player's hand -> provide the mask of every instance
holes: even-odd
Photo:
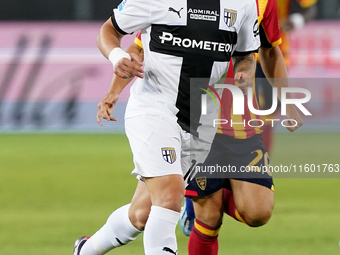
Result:
[[[115,65],[114,69],[114,73],[118,76],[125,79],[130,79],[136,76],[136,77],[143,78],[143,68],[142,70],[143,63],[138,55],[134,53],[130,53],[131,60],[127,59],[128,58],[123,58]]]
[[[238,83],[237,87],[240,88],[243,93],[246,98],[247,96],[247,91],[248,87],[252,87],[253,85],[252,78],[247,74],[249,73],[243,72],[236,72],[234,76],[234,80]]]
[[[290,104],[286,105],[287,109],[286,107],[287,115],[286,113],[287,119],[294,119],[296,122],[290,121],[291,126],[295,125],[297,123],[297,125],[293,127],[287,127],[287,129],[291,132],[295,131],[297,129],[303,125],[303,121],[295,106],[295,105]]]
[[[97,115],[96,118],[98,123],[102,126],[103,126],[103,122],[102,122],[101,118],[105,119],[108,121],[116,121],[118,120],[114,117],[109,116],[112,114],[114,107],[114,106],[118,100],[118,95],[116,95],[108,93],[104,97],[99,103],[97,107],[98,109]]]

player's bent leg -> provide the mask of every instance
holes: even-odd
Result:
[[[274,205],[274,192],[270,189],[264,186],[254,183],[244,181],[236,180],[230,180],[233,193],[233,197],[235,205],[236,211],[241,217],[249,226],[256,227],[262,226],[268,222],[271,216]]]
[[[107,221],[107,223],[89,239],[83,241],[82,247],[78,247],[76,255],[100,255],[104,254],[108,251],[126,244],[136,239],[139,234],[143,231],[151,208],[151,200],[148,191],[144,182],[139,181],[134,195],[131,204],[122,207],[113,212]]]
[[[138,184],[130,205],[129,212],[129,218],[133,226],[137,229],[141,231],[143,231],[149,215],[151,208],[151,199],[147,188],[145,182],[141,181],[138,181]]]
[[[212,194],[202,197],[193,197],[192,199],[194,203],[194,209],[196,217],[196,219],[212,227],[216,227],[221,225],[222,221],[223,213],[223,206],[222,202],[223,194],[223,190],[221,189],[216,192]]]
[[[194,197],[193,201],[196,218],[193,228],[191,232],[188,245],[188,249],[189,255],[218,255],[218,234],[222,223],[223,213],[223,193],[222,188],[216,192],[210,195],[202,197]]]
[[[178,221],[181,204],[184,197],[184,182],[181,167],[181,159],[176,156],[180,155],[182,139],[180,135],[184,132],[178,124],[176,116],[163,112],[154,112],[145,114],[138,116],[125,119],[126,131],[134,157],[135,168],[132,174],[142,176],[144,180],[152,202],[151,208],[144,231],[144,247],[146,255],[176,253],[177,249],[177,245],[175,233],[175,229]]]
[[[85,242],[78,253],[73,255],[102,255],[113,249],[124,245],[136,239],[141,233],[141,231],[135,228],[130,221],[128,214],[130,203],[118,209],[111,214],[104,226]]]
[[[184,181],[182,175],[173,174],[175,175],[169,175],[158,177],[146,178],[146,185],[149,191],[152,203],[150,214],[145,226],[144,237],[144,247],[146,255],[173,254],[177,254],[177,242],[175,232],[176,227],[179,217],[179,213],[184,195]]]

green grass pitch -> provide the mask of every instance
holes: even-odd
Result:
[[[62,255],[72,254],[73,241],[80,236],[92,234],[104,224],[110,213],[118,207],[130,201],[137,181],[129,174],[133,168],[131,152],[125,135],[0,135],[0,255]],[[338,178],[276,179],[276,203],[272,218],[266,226],[252,229],[226,216],[219,236],[220,250],[219,254],[240,254],[311,255],[340,254],[340,172]],[[320,134],[276,134],[275,147],[271,159],[271,164],[340,164],[339,150],[340,138],[339,133]],[[120,255],[143,254],[142,237],[139,237],[135,242],[111,252]],[[179,254],[187,254],[186,246],[188,238],[182,235],[178,227]]]

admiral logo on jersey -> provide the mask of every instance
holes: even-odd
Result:
[[[190,19],[204,20],[211,21],[216,21],[218,16],[219,16],[218,11],[208,10],[194,9],[190,8],[188,11],[188,14],[190,14]]]
[[[180,47],[198,49],[210,51],[228,52],[232,52],[233,48],[233,45],[231,44],[222,43],[210,41],[197,41],[194,39],[184,38],[184,39],[177,37],[173,36],[173,34],[169,32],[162,32],[162,35],[158,37],[161,39],[161,44],[165,44],[166,42],[170,42],[170,45],[174,46],[178,46]]]

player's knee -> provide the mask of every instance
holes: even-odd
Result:
[[[158,206],[164,208],[179,212],[181,208],[182,203],[184,196],[185,190],[183,186],[183,188],[171,189],[171,187],[164,187],[164,189],[157,192],[153,192],[152,201],[152,205]]]
[[[168,175],[160,177],[147,179],[147,184],[149,191],[151,197],[152,205],[175,211],[180,212],[181,207],[184,196],[185,190],[183,178],[181,175]]]
[[[145,226],[146,223],[150,212],[150,208],[137,208],[139,209],[129,210],[129,218],[133,226],[139,230],[142,231],[144,230]]]
[[[181,207],[184,196],[184,189],[182,190],[175,190],[170,192],[164,193],[156,199],[155,198],[155,203],[152,204],[168,209],[179,212]]]
[[[211,227],[216,227],[221,225],[222,221],[223,213],[220,213],[218,210],[214,212],[200,214],[199,216],[196,216],[197,220],[198,220],[207,225]]]
[[[195,198],[193,199],[194,203],[195,211],[196,219],[197,219],[207,225],[212,227],[216,227],[220,225],[221,225],[223,216],[223,209],[220,207],[223,206],[215,203],[210,203],[212,199],[208,198]]]
[[[245,210],[240,212],[240,214],[244,219],[249,226],[254,227],[259,227],[266,224],[269,220],[271,217],[273,208],[270,206],[266,206],[268,207],[254,208],[248,208]]]

